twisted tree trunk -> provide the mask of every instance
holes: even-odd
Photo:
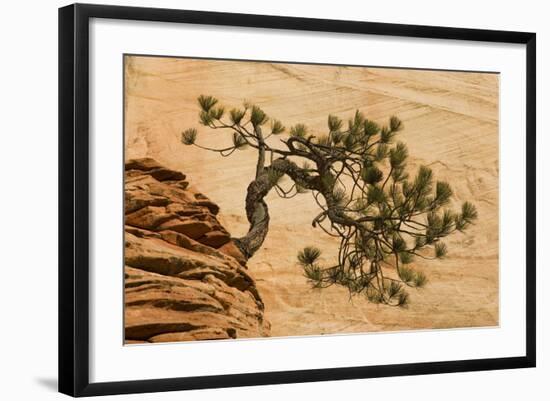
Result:
[[[253,256],[263,244],[268,232],[270,219],[269,214],[268,207],[264,199],[270,191],[277,183],[270,179],[269,173],[270,169],[290,177],[294,182],[298,182],[303,186],[309,189],[318,189],[319,184],[319,180],[311,176],[293,162],[285,158],[281,158],[273,161],[270,167],[262,167],[262,169],[257,171],[256,179],[250,183],[247,190],[246,203],[246,210],[247,218],[250,224],[249,230],[245,236],[240,238],[235,238],[234,241],[247,259]]]
[[[256,251],[260,248],[264,241],[268,231],[270,218],[267,205],[264,198],[269,192],[273,186],[269,181],[267,172],[261,174],[252,182],[248,185],[246,200],[246,210],[247,218],[250,224],[249,230],[245,236],[240,238],[234,239],[234,241],[247,259],[253,256]]]

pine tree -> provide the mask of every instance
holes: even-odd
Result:
[[[261,246],[268,232],[269,224],[269,211],[264,198],[273,188],[282,198],[290,198],[309,191],[321,211],[312,221],[313,226],[340,240],[338,257],[334,264],[323,267],[319,262],[321,251],[314,247],[305,247],[297,256],[305,276],[314,288],[323,288],[336,284],[344,286],[353,294],[363,294],[372,302],[396,306],[406,306],[409,300],[405,287],[423,287],[427,282],[426,275],[410,267],[415,258],[428,259],[444,258],[448,248],[442,240],[453,232],[466,230],[477,218],[477,211],[471,203],[465,202],[458,212],[448,208],[453,192],[448,182],[434,180],[432,169],[422,165],[412,177],[407,169],[408,149],[403,142],[395,141],[396,134],[404,128],[401,120],[393,116],[382,126],[357,111],[346,123],[336,116],[328,115],[326,134],[311,133],[304,124],[295,124],[280,140],[282,147],[276,147],[265,142],[271,137],[287,132],[287,128],[278,120],[270,118],[260,107],[246,103],[227,112],[213,96],[201,96],[197,99],[201,109],[199,119],[201,124],[212,129],[229,131],[233,144],[217,150],[196,144],[198,133],[193,127],[182,132],[182,143],[217,152],[226,157],[238,150],[248,148],[256,150],[258,156],[254,180],[248,186],[246,198],[246,212],[250,227],[245,237],[233,239],[246,258],[251,258]],[[280,182],[283,175],[292,179],[292,186],[285,190]]]

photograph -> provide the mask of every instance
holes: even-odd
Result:
[[[239,60],[123,54],[124,172],[124,259],[124,339],[125,345],[205,340],[229,340],[473,328],[491,330],[499,326],[499,73],[494,71],[462,71],[354,65],[311,64],[263,60]]]
[[[348,397],[417,401],[549,400],[550,349],[547,345],[550,270],[543,267],[550,258],[550,213],[543,208],[550,203],[550,160],[549,109],[550,80],[543,77],[550,64],[550,26],[543,2],[462,1],[454,7],[435,0],[379,2],[252,2],[245,0],[92,1],[83,3],[34,0],[8,3],[1,29],[6,57],[2,64],[3,124],[3,250],[1,399],[50,401],[105,396],[104,400],[289,401],[333,401]]]

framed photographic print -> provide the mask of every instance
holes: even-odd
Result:
[[[533,367],[535,360],[535,34],[531,33],[223,13],[76,4],[59,9],[59,390],[65,394],[80,396]]]

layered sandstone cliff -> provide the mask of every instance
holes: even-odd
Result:
[[[126,343],[201,340],[268,336],[270,326],[263,318],[264,306],[253,279],[247,272],[244,258],[216,217],[219,207],[202,194],[189,190],[185,175],[180,172],[163,167],[152,158],[129,160],[125,166],[125,331]]]

